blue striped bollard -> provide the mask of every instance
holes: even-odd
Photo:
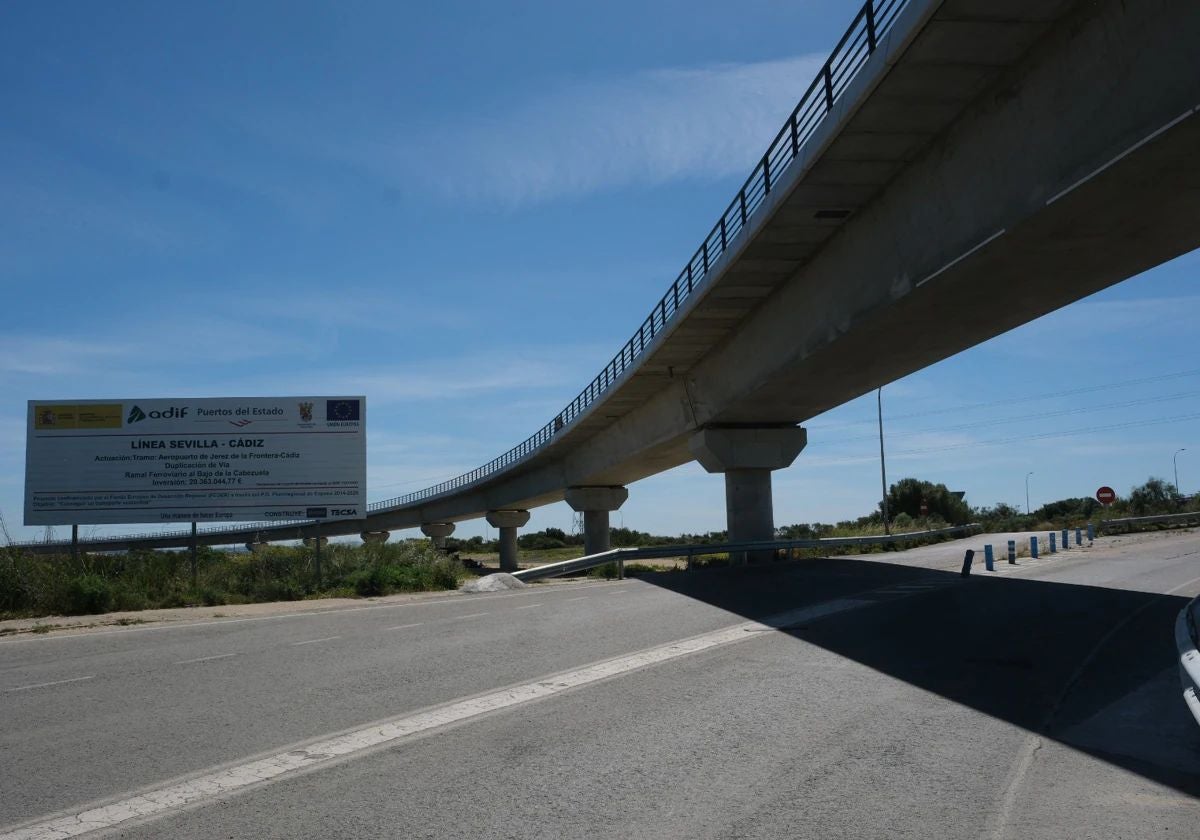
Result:
[[[1093,542],[1095,537],[1095,531],[1093,523],[1089,522],[1087,525],[1087,533],[1089,544],[1090,546]]]
[[[1034,535],[1030,537],[1030,553],[1032,559],[1037,559],[1039,556],[1038,537]]]
[[[1048,536],[1049,544],[1049,551],[1052,555],[1057,552],[1056,539],[1056,535],[1054,532],[1050,532]]]
[[[1070,546],[1069,533],[1068,529],[1064,528],[1062,531],[1062,546],[1064,550],[1069,550]]]
[[[1008,564],[1016,564],[1016,540],[1008,540]]]
[[[993,546],[990,544],[986,544],[984,548],[985,560],[985,569],[990,572],[994,571],[994,563]]]
[[[1082,529],[1077,526],[1075,533],[1075,542],[1077,546],[1082,546]]]

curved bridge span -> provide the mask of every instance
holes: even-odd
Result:
[[[607,547],[607,514],[625,501],[627,484],[693,460],[725,476],[731,541],[768,540],[773,528],[769,472],[790,464],[805,446],[804,420],[1199,246],[1200,168],[1194,153],[1200,142],[1200,6],[1188,0],[1088,0],[868,0],[730,203],[649,315],[591,383],[555,417],[518,446],[475,470],[424,490],[371,504],[365,521],[274,523],[200,530],[199,544],[225,544],[384,531],[419,526],[439,541],[461,520],[486,516],[502,533],[502,565],[515,565],[515,536],[530,507],[565,500],[585,514],[588,554]],[[185,547],[190,531],[91,539],[87,548]],[[61,551],[65,542],[27,548]]]

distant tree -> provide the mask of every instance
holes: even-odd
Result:
[[[1101,506],[1096,499],[1089,497],[1078,497],[1059,500],[1048,503],[1039,508],[1034,515],[1041,521],[1051,521],[1061,519],[1077,519],[1090,517]]]
[[[1129,498],[1129,507],[1135,515],[1143,515],[1167,512],[1177,509],[1183,501],[1183,497],[1174,486],[1159,478],[1151,477],[1143,484],[1132,489]]]
[[[888,504],[890,516],[897,517],[902,512],[914,519],[922,517],[921,504],[924,499],[927,509],[927,516],[939,518],[954,525],[966,524],[970,518],[970,508],[959,496],[951,491],[943,484],[937,484],[912,478],[904,478],[892,485],[888,492]]]

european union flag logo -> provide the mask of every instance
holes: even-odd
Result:
[[[326,421],[360,421],[360,400],[344,400],[326,400]]]

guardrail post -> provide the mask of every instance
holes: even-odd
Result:
[[[961,572],[961,576],[965,578],[970,576],[975,551],[971,549],[966,549],[963,564]]]
[[[1009,540],[1007,545],[1008,551],[1008,564],[1016,564],[1016,540]]]
[[[1037,559],[1039,556],[1038,536],[1034,535],[1030,537],[1030,551],[1032,559]]]
[[[1095,528],[1093,523],[1089,522],[1087,525],[1087,531],[1089,546],[1094,542],[1095,534]]]
[[[1054,532],[1050,532],[1048,536],[1049,547],[1049,551],[1052,555],[1057,552],[1056,539],[1056,535]]]
[[[985,558],[985,569],[990,572],[994,571],[994,563],[993,546],[990,544],[986,544],[984,548]]]
[[[624,559],[619,557],[617,560],[617,580],[623,580],[625,576],[624,573]]]
[[[1069,533],[1068,529],[1064,528],[1062,531],[1062,546],[1064,550],[1069,550],[1070,546]]]

